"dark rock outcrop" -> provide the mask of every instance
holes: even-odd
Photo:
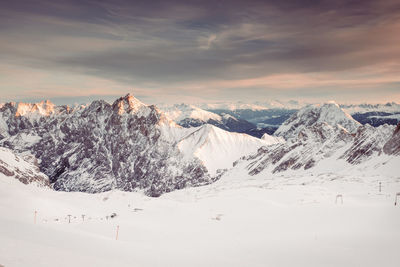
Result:
[[[0,147],[0,173],[8,177],[16,179],[25,184],[29,184],[33,183],[40,186],[45,187],[50,187],[50,183],[48,177],[44,174],[40,172],[37,162],[36,158],[31,156],[27,156],[23,157],[15,155],[11,150],[4,148]]]
[[[127,191],[142,190],[149,196],[158,196],[163,193],[189,186],[203,185],[211,182],[218,178],[211,178],[207,170],[197,158],[185,159],[175,144],[176,140],[171,140],[164,136],[163,129],[171,127],[170,123],[156,107],[144,105],[132,96],[128,95],[117,100],[111,105],[103,101],[95,101],[86,107],[78,107],[72,110],[63,110],[55,114],[46,115],[34,120],[28,116],[15,116],[15,105],[3,106],[2,111],[8,126],[7,137],[0,140],[0,145],[22,152],[29,151],[39,159],[41,171],[48,175],[53,186],[57,190],[70,191],[80,191],[93,193],[116,189]]]
[[[387,142],[384,146],[383,149],[384,153],[390,155],[400,155],[400,123],[399,123],[396,128],[392,136]]]

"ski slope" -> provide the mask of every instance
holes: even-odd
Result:
[[[0,177],[0,264],[7,267],[30,266],[58,266],[63,267],[98,266],[255,266],[397,266],[400,258],[398,251],[400,240],[400,206],[394,206],[394,194],[400,191],[400,178],[392,176],[337,175],[328,173],[317,175],[258,176],[254,180],[235,168],[235,172],[208,186],[180,190],[165,194],[158,198],[150,198],[139,192],[126,192],[114,191],[97,194],[58,192],[21,183],[4,175]],[[336,194],[343,194],[343,204],[335,204]],[[118,217],[106,219],[114,212]],[[38,211],[35,225],[34,221],[34,211]],[[119,226],[119,235],[116,241],[117,226]],[[67,215],[72,215],[70,224]],[[381,181],[382,192],[378,192]]]

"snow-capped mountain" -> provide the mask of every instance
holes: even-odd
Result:
[[[206,103],[201,103],[197,104],[203,109],[208,110],[228,110],[232,111],[239,110],[251,110],[255,111],[259,110],[278,109],[299,109],[305,106],[307,104],[296,100],[283,101],[277,100],[266,100],[264,101],[257,101],[253,103],[245,103],[240,101],[238,102],[228,102]]]
[[[354,133],[361,124],[355,120],[347,113],[342,109],[334,102],[330,102],[322,105],[309,105],[301,109],[282,124],[277,130],[274,134],[277,136],[282,136],[287,140],[292,138],[296,138],[305,128],[312,126],[318,123],[327,123],[328,125],[336,127],[336,126],[341,127],[350,133]]]
[[[400,104],[398,104],[394,102],[388,102],[390,103],[382,104],[362,104],[354,105],[356,104],[344,105],[340,105],[342,109],[344,109],[347,113],[352,114],[360,113],[375,112],[376,112],[396,113],[400,112]]]
[[[248,129],[236,132],[242,132],[260,138],[262,137],[264,133],[273,134],[279,126],[301,107],[302,107],[306,104],[295,101],[287,101],[287,102],[275,100],[276,101],[261,101],[250,104],[239,102],[224,102],[207,104],[203,103],[198,105],[203,109],[222,116],[228,114],[240,120],[249,122],[254,126]]]
[[[213,112],[204,110],[193,105],[182,104],[178,104],[171,107],[167,106],[163,106],[162,110],[166,115],[169,118],[174,121],[179,125],[187,128],[190,127],[195,127],[206,124],[210,124],[227,131],[233,132],[246,133],[250,130],[256,128],[255,125],[245,120],[238,119],[230,114],[224,113],[217,114]]]
[[[255,111],[258,110],[265,110],[269,107],[265,107],[258,104],[252,104],[240,102],[219,102],[217,103],[199,103],[198,106],[203,109],[206,110],[228,110],[232,111],[236,110],[247,109]]]
[[[308,105],[304,102],[293,101],[276,101],[261,101],[251,104],[247,104],[240,102],[234,103],[224,102],[213,104],[199,104],[203,109],[219,114],[223,113],[231,115],[239,119],[245,120],[257,126],[257,128],[245,132],[254,136],[261,137],[263,133],[273,134],[288,118],[300,109]],[[345,112],[349,114],[357,121],[362,124],[369,124],[375,127],[385,124],[396,125],[400,120],[400,104],[394,102],[383,104],[365,104],[339,105]],[[312,104],[315,106],[319,104]]]
[[[116,188],[128,191],[136,189],[144,189],[148,195],[156,196],[162,193],[190,185],[197,185],[209,183],[212,179],[203,165],[195,158],[184,160],[182,154],[168,137],[163,136],[162,126],[177,127],[153,106],[146,106],[132,96],[128,95],[117,100],[111,105],[103,101],[94,101],[89,106],[75,110],[69,113],[43,118],[37,127],[33,127],[24,120],[25,116],[13,116],[9,122],[9,128],[16,128],[15,132],[8,132],[12,137],[1,140],[1,144],[20,152],[31,151],[40,161],[41,170],[50,177],[51,182],[56,190],[72,191],[99,192]],[[34,141],[25,145],[20,145],[25,136],[30,136]]]
[[[20,130],[24,129],[28,129],[33,127],[37,127],[43,121],[48,119],[53,116],[68,114],[77,109],[82,108],[82,106],[80,107],[71,108],[67,106],[56,106],[49,101],[41,101],[43,102],[33,104],[29,103],[17,103],[13,102],[2,104],[0,107],[0,140],[5,137],[8,137],[17,134]]]
[[[279,141],[271,137],[271,139],[266,138],[262,140],[245,134],[235,133],[231,133],[211,125],[206,124],[198,128],[187,136],[182,139],[178,144],[179,149],[190,158],[194,155],[201,160],[212,175],[215,175],[219,169],[227,169],[231,168],[234,161],[245,155],[251,154],[255,152],[262,146],[278,143]]]
[[[269,172],[276,173],[290,170],[294,171],[301,170],[308,170],[324,163],[326,172],[329,168],[337,168],[341,169],[362,163],[381,157],[382,161],[388,160],[381,155],[386,154],[396,154],[390,152],[399,150],[399,145],[395,145],[396,141],[398,137],[396,132],[392,137],[395,127],[391,125],[383,125],[377,128],[367,125],[361,125],[353,119],[337,105],[333,103],[330,103],[319,106],[307,106],[300,110],[279,128],[275,135],[286,138],[286,142],[260,148],[257,153],[243,158],[239,161],[235,163],[236,168],[244,168],[251,175],[256,175],[262,172]]]
[[[400,120],[400,104],[393,102],[390,103],[382,104],[371,104],[349,105],[341,105],[342,108],[347,112],[352,115],[352,117],[358,121],[363,124],[369,124],[376,127],[385,124],[397,125]]]
[[[180,122],[188,119],[197,120],[201,122],[206,122],[210,120],[218,121],[222,121],[222,117],[215,113],[204,110],[193,105],[190,105],[182,103],[183,104],[176,104],[172,106],[166,106],[161,108],[167,117],[176,122]]]
[[[394,126],[384,125],[376,128],[369,125],[361,125],[334,102],[318,105],[309,105],[292,114],[290,118],[280,126],[275,136],[264,134],[260,139],[244,134],[229,132],[209,124],[210,120],[225,125],[227,120],[238,120],[229,114],[222,115],[188,105],[176,105],[165,114],[156,107],[144,104],[132,96],[128,95],[118,99],[111,104],[104,101],[94,101],[89,105],[71,108],[66,106],[56,106],[47,101],[38,104],[8,103],[0,106],[0,146],[17,155],[32,155],[39,165],[40,169],[49,180],[54,189],[68,191],[100,192],[116,189],[128,191],[143,190],[147,195],[158,196],[163,193],[190,186],[204,185],[214,182],[232,168],[244,168],[251,176],[267,171],[274,173],[290,170],[294,171],[314,169],[322,164],[355,165],[367,162],[372,158],[380,158],[383,154],[391,156],[399,154],[398,130],[394,131]],[[200,126],[187,128],[179,126],[173,119],[179,123],[190,120],[199,121]]]
[[[0,146],[0,174],[3,174],[5,176],[16,179],[25,184],[33,183],[39,186],[44,187],[50,187],[49,179],[46,175],[40,172],[39,168],[38,163],[34,157],[29,155],[25,155],[24,157],[17,155],[10,150]]]
[[[182,128],[172,121],[154,106],[145,105],[131,95],[116,99],[112,105],[102,101],[95,101],[87,106],[80,106],[73,109],[65,107],[52,107],[58,112],[39,113],[38,119],[31,120],[31,108],[22,113],[16,113],[20,105],[31,107],[35,105],[5,104],[0,110],[3,123],[0,145],[21,153],[30,152],[39,160],[41,171],[48,175],[53,186],[57,190],[72,191],[99,192],[116,189],[129,191],[143,189],[148,195],[157,196],[163,193],[189,186],[203,185],[215,181],[221,174],[217,169],[231,167],[233,161],[247,153],[253,152],[259,147],[269,143],[250,136],[231,133],[206,125],[196,128]],[[210,158],[224,164],[210,164]],[[47,102],[46,106],[53,106]]]

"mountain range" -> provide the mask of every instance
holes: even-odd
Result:
[[[264,131],[261,139],[240,132],[252,123],[227,113],[208,111],[192,105],[181,104],[159,109],[153,105],[146,105],[131,95],[126,95],[110,104],[104,101],[94,101],[90,104],[72,107],[53,105],[49,100],[34,104],[18,103],[5,103],[0,106],[0,172],[18,179],[26,183],[34,182],[57,190],[95,193],[117,189],[125,191],[141,191],[150,196],[159,196],[164,193],[179,189],[212,183],[233,171],[243,171],[251,175],[292,171],[311,171],[332,165],[342,169],[374,161],[376,168],[400,160],[399,127],[386,124],[376,127],[358,122],[340,106],[333,102],[317,105],[307,105],[297,110],[280,109],[288,118],[278,125],[273,137]],[[236,114],[247,114],[245,110],[230,110]]]
[[[190,127],[197,126],[208,123],[228,131],[244,133],[260,138],[266,133],[271,135],[289,118],[300,109],[310,105],[308,104],[295,101],[282,102],[276,101],[258,102],[254,104],[236,103],[232,103],[200,104],[196,105],[180,104],[171,106],[165,105],[161,105],[161,109],[173,120],[183,127]],[[339,105],[343,110],[350,115],[357,121],[362,124],[369,124],[375,127],[385,124],[396,125],[400,119],[400,104],[393,103],[379,104]]]

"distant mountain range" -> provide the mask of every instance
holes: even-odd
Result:
[[[22,103],[6,103],[0,105],[0,172],[26,183],[34,182],[44,186],[50,186],[56,190],[96,193],[116,189],[127,191],[141,190],[150,196],[158,196],[164,193],[190,186],[199,186],[212,183],[233,171],[245,172],[251,175],[259,175],[289,171],[315,171],[319,169],[344,169],[374,161],[373,168],[380,168],[388,163],[400,158],[399,127],[387,124],[376,127],[356,121],[346,110],[362,114],[373,112],[385,112],[397,117],[398,104],[342,107],[333,102],[317,105],[306,105],[298,110],[281,108],[273,109],[221,109],[205,110],[195,106],[183,104],[159,107],[144,104],[130,94],[110,104],[104,101],[94,101],[88,105],[71,107],[53,105],[49,100],[34,104]],[[274,136],[269,135],[262,126],[274,126]],[[252,133],[261,139],[244,133]]]
[[[310,105],[293,101],[285,102],[279,102],[276,101],[263,103],[259,102],[255,104],[233,103],[201,104],[198,106],[183,104],[179,104],[171,106],[162,106],[161,108],[170,118],[183,127],[188,127],[199,126],[208,123],[228,131],[234,132],[245,133],[260,138],[266,133],[270,135],[274,133],[286,120],[301,108]],[[386,104],[380,104],[340,105],[341,108],[348,113],[357,121],[362,124],[369,124],[372,126],[377,127],[384,124],[395,125],[400,121],[400,105],[395,103],[388,103]]]

